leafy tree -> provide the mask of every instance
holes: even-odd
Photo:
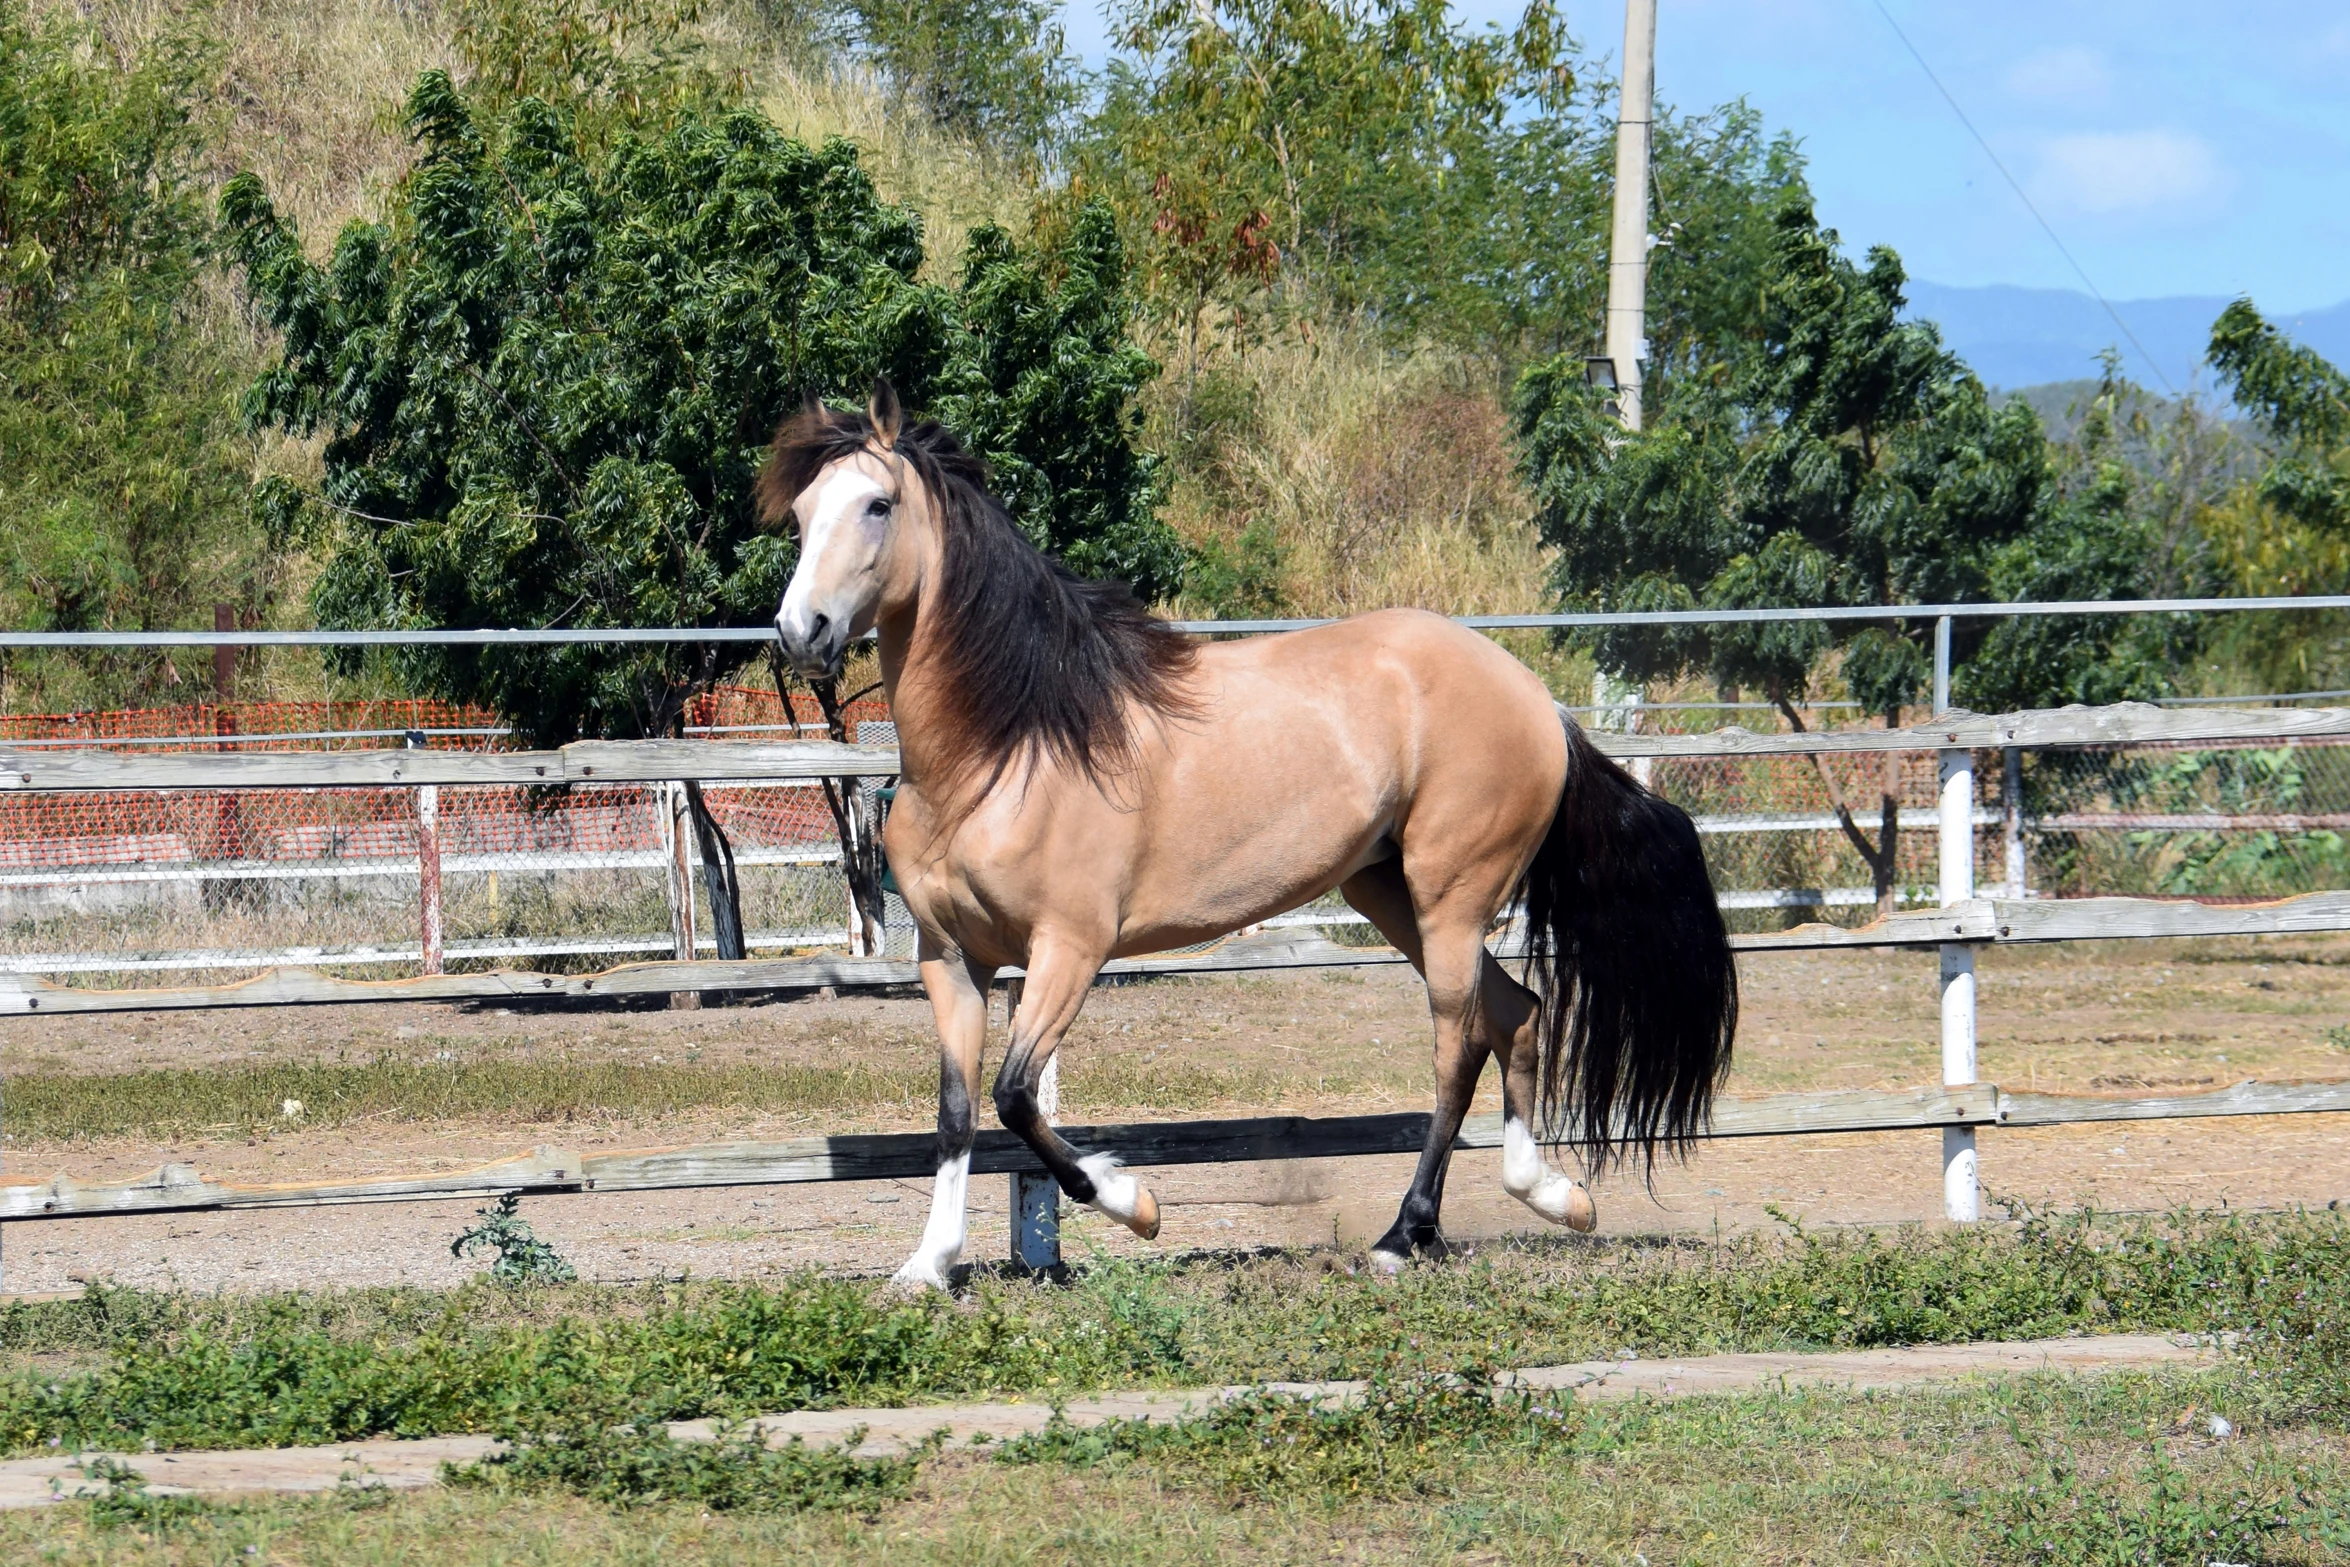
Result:
[[[274,589],[277,572],[244,503],[253,456],[236,423],[236,384],[247,351],[233,324],[205,309],[196,288],[211,237],[197,169],[202,139],[196,112],[216,76],[216,50],[196,31],[168,30],[133,60],[119,60],[89,29],[55,11],[35,22],[20,0],[0,0],[0,516],[0,617],[14,627],[64,630],[208,623],[213,604],[230,602],[247,623],[257,619]],[[6,681],[38,700],[81,703],[139,698],[176,678],[176,666],[152,653],[92,657],[13,656]]]
[[[1459,29],[1435,0],[1240,0],[1210,8],[1162,0],[1132,0],[1119,15],[1123,57],[1111,63],[1102,108],[1072,153],[1072,185],[1116,205],[1163,319],[1188,337],[1226,322],[1244,344],[1269,313],[1359,312],[1405,343],[1431,338],[1502,360],[1582,348],[1592,341],[1605,289],[1613,177],[1615,86],[1586,65],[1549,3],[1533,3],[1512,31]],[[1653,147],[1658,245],[1651,280],[1652,338],[1672,346],[1730,336],[1753,316],[1756,269],[1771,247],[1771,214],[1802,187],[1802,162],[1791,139],[1765,139],[1757,114],[1737,103],[1702,116],[1659,115]]]
[[[1171,0],[1133,0],[1119,14],[1119,40],[1128,55],[1111,63],[1103,104],[1072,160],[1077,189],[1110,197],[1138,247],[1153,294],[1184,333],[1194,335],[1212,303],[1242,299],[1291,272],[1311,279],[1323,300],[1340,310],[1369,309],[1407,333],[1484,284],[1476,252],[1511,114],[1573,94],[1566,39],[1547,3],[1535,5],[1515,32],[1471,34],[1455,27],[1441,0],[1233,0],[1202,7]]]
[[[1754,345],[1705,344],[1719,359],[1710,371],[1666,380],[1653,428],[1633,437],[1614,427],[1572,355],[1530,368],[1519,384],[1514,416],[1544,538],[1558,549],[1557,586],[1563,601],[1577,608],[1658,609],[1892,605],[1986,598],[2001,551],[2028,533],[2039,514],[2045,471],[2041,426],[2021,403],[1994,411],[1979,381],[1942,347],[1931,325],[1901,320],[1903,270],[1882,247],[1855,265],[1800,200],[1782,209],[1763,276]],[[1800,728],[1796,702],[1831,660],[1856,698],[1892,726],[1927,684],[1929,623],[1794,622],[1605,631],[1593,639],[1602,664],[1646,680],[1703,671],[1725,686],[1758,686]],[[1823,761],[1822,773],[1847,836],[1871,867],[1881,908],[1891,907],[1897,843],[1897,773],[1887,768],[1873,842],[1845,802],[1840,782]],[[1962,653],[1981,634],[1962,632]]]
[[[2108,354],[2103,377],[2087,399],[2072,437],[2051,448],[2051,474],[2035,526],[1994,554],[1990,569],[1990,597],[2018,602],[2194,596],[2219,590],[2204,520],[2232,483],[2238,441],[2192,399],[2163,407],[2119,375],[2119,354]],[[2202,628],[2185,616],[2022,617],[1995,625],[1953,677],[1957,701],[1980,711],[2002,711],[2072,702],[2102,704],[2164,695],[2203,645]]]
[[[2262,318],[2248,298],[2230,303],[2214,324],[2207,354],[2220,380],[2276,446],[2276,455],[2258,482],[2258,496],[2284,514],[2316,530],[2338,536],[2350,534],[2350,378],[2315,351],[2295,344]]]
[[[410,96],[407,121],[423,153],[386,223],[353,223],[319,267],[249,175],[230,184],[222,204],[235,254],[285,350],[249,397],[255,420],[325,437],[323,486],[313,495],[275,486],[270,504],[305,527],[325,558],[312,603],[322,626],[687,626],[755,622],[773,610],[792,563],[788,541],[756,529],[750,485],[775,422],[805,394],[855,395],[886,371],[916,408],[951,420],[989,458],[1030,533],[1082,570],[1121,573],[1154,597],[1173,591],[1181,554],[1153,514],[1154,473],[1130,445],[1127,407],[1151,364],[1124,339],[1123,259],[1106,215],[1083,215],[1054,254],[1032,255],[992,228],[974,234],[959,290],[924,285],[918,218],[878,199],[850,144],[799,145],[750,112],[683,109],[666,130],[621,129],[602,150],[585,143],[573,111],[525,97],[501,117],[470,107],[446,76],[428,72]],[[494,705],[535,741],[670,731],[690,698],[740,658],[709,646],[399,650],[393,663],[413,687]]]
[[[1077,60],[1068,52],[1057,6],[1049,0],[835,0],[838,29],[851,56],[868,64],[895,95],[933,123],[1017,163],[1036,167],[1049,156],[1068,118],[1084,97]]]

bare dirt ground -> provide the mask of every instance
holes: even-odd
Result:
[[[116,1137],[3,1145],[10,1173],[120,1179],[177,1160],[224,1180],[286,1180],[454,1168],[544,1144],[586,1150],[927,1126],[932,1054],[927,1006],[915,995],[671,1011],[536,1012],[393,1006],[0,1021],[0,1075],[76,1074],[397,1056],[868,1066],[882,1073],[878,1095],[840,1107],[577,1117],[377,1118],[336,1126],[158,1141]],[[1980,961],[1981,1077],[2012,1088],[2094,1095],[2189,1091],[2241,1082],[2350,1078],[2350,940],[2315,938],[2265,943],[2141,943],[1985,951]],[[1097,991],[1068,1043],[1064,1120],[1418,1108],[1427,1102],[1425,1002],[1406,970],[1149,983]],[[96,1276],[136,1285],[263,1290],[330,1283],[451,1283],[472,1269],[447,1252],[475,1205],[465,1202],[9,1225],[4,1235],[9,1291],[63,1290]],[[755,1276],[802,1267],[886,1271],[909,1249],[927,1207],[924,1182],[531,1199],[525,1213],[588,1277]],[[1993,1194],[2038,1204],[2287,1206],[2350,1199],[2350,1128],[2332,1114],[1984,1132],[1983,1179]],[[1936,1080],[1937,1001],[1931,953],[1754,954],[1741,965],[1747,1006],[1730,1094],[1915,1086]],[[1654,1192],[1615,1178],[1599,1190],[1603,1233],[1700,1232],[1769,1223],[1772,1208],[1819,1223],[1931,1220],[1939,1210],[1939,1137],[1902,1133],[1721,1142],[1658,1174]],[[1164,1170],[1150,1177],[1168,1214],[1160,1250],[1362,1242],[1389,1222],[1410,1161],[1365,1159]],[[1541,1228],[1499,1189],[1497,1155],[1464,1153],[1454,1164],[1445,1222],[1456,1239]],[[1005,1255],[1005,1181],[974,1182],[972,1259]],[[1084,1214],[1071,1223],[1071,1248],[1146,1249]],[[1490,1073],[1480,1109],[1498,1105]]]

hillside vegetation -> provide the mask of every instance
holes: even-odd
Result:
[[[788,565],[788,544],[744,533],[743,476],[795,387],[846,398],[877,368],[919,384],[992,309],[1036,327],[1034,372],[989,348],[927,395],[986,451],[1034,535],[1088,568],[1127,574],[1183,615],[1337,614],[1404,602],[1448,611],[2336,589],[2348,583],[2341,376],[2243,311],[2218,365],[2250,423],[2146,399],[2117,376],[2085,388],[2049,433],[2020,405],[1995,409],[1928,328],[1895,323],[1904,277],[1889,251],[1858,262],[1811,219],[1798,143],[1740,104],[1661,115],[1656,140],[1649,433],[1623,442],[1579,369],[1598,332],[1612,176],[1612,82],[1546,3],[1509,28],[1467,29],[1426,0],[1126,0],[1108,71],[1087,77],[1036,0],[0,0],[0,512],[0,620],[32,629],[572,618],[574,624],[741,619]],[[449,113],[464,117],[491,171],[552,125],[573,175],[608,192],[590,223],[602,256],[638,219],[616,183],[636,148],[754,122],[835,162],[913,218],[903,280],[926,325],[857,327],[870,349],[756,367],[699,458],[589,493],[585,471],[630,449],[627,418],[580,429],[555,494],[518,492],[531,420],[454,415],[487,443],[431,495],[386,490],[396,453],[357,454],[365,398],[420,384],[421,349],[288,325],[381,296],[423,321],[462,291],[508,323],[581,308],[569,273],[519,286],[422,264],[442,211],[416,171]],[[1962,650],[1983,701],[2080,699],[2342,681],[2350,653],[2338,616],[2206,627],[2068,626]],[[1888,717],[1919,695],[1916,629],[1766,647],[1699,639],[1517,644],[1561,690],[1589,691],[1594,663],[1655,688],[1756,687],[1789,701],[1855,692]],[[192,699],[208,684],[186,655],[13,656],[0,665],[0,699],[16,710]],[[435,660],[325,665],[290,654],[245,663],[241,696],[411,689],[508,701],[534,679]],[[703,663],[577,671],[573,721],[614,733],[661,726],[687,690],[738,672]],[[582,607],[556,567],[517,565],[484,543],[560,526],[608,589]],[[507,175],[487,207],[527,258],[560,195]],[[1134,369],[1090,371],[1083,409],[1040,401],[1035,375],[1079,342]],[[449,386],[532,384],[488,339],[448,360]],[[1094,459],[1048,447],[1060,433],[1131,466],[1133,488],[1086,501]],[[523,597],[436,585],[434,558],[457,562]],[[405,389],[377,411],[411,438],[418,403]],[[244,228],[221,226],[221,195],[242,175]],[[431,72],[451,83],[450,109],[418,115]],[[379,369],[350,380],[362,342]],[[1841,476],[1813,494],[1825,453]]]

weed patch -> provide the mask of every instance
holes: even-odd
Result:
[[[0,1430],[0,1447],[29,1452],[54,1439],[87,1449],[272,1445],[547,1427],[577,1406],[624,1412],[628,1420],[672,1420],[1011,1393],[1040,1398],[1110,1387],[1402,1376],[1476,1366],[1529,1366],[1616,1356],[1943,1342],[2123,1329],[2237,1333],[2256,1413],[2274,1420],[2350,1421],[2350,1222],[2321,1212],[2284,1215],[2189,1214],[2115,1221],[2080,1215],[1964,1231],[1806,1232],[1717,1244],[1505,1246],[1389,1281],[1351,1276],[1326,1256],[1143,1262],[1095,1256],[1062,1285],[978,1276],[961,1299],[897,1299],[874,1283],[801,1276],[768,1283],[620,1288],[575,1284],[205,1298],[95,1289],[78,1300],[0,1308]]]
[[[569,1283],[576,1279],[576,1272],[549,1243],[536,1236],[528,1223],[519,1217],[519,1193],[508,1192],[489,1208],[477,1210],[478,1223],[465,1230],[451,1243],[451,1255],[460,1261],[485,1250],[494,1258],[486,1274],[491,1281],[504,1285]]]
[[[444,1466],[443,1477],[450,1484],[526,1490],[556,1489],[607,1505],[693,1504],[712,1511],[869,1510],[905,1495],[927,1448],[905,1456],[862,1459],[847,1456],[863,1437],[855,1431],[837,1448],[812,1448],[795,1436],[783,1446],[770,1447],[756,1430],[722,1426],[711,1441],[678,1441],[658,1421],[614,1421],[602,1412],[510,1433],[508,1449],[469,1466]]]
[[[1053,1462],[1085,1469],[1145,1462],[1170,1486],[1207,1486],[1236,1497],[1265,1498],[1315,1493],[1344,1498],[1444,1494],[1448,1477],[1464,1463],[1509,1449],[1530,1454],[1565,1439],[1574,1411],[1525,1393],[1491,1393],[1485,1377],[1471,1372],[1457,1376],[1376,1377],[1359,1400],[1319,1400],[1270,1392],[1234,1397],[1201,1416],[1167,1424],[1125,1419],[1080,1429],[1057,1416],[1044,1431],[1015,1439],[998,1452],[999,1461],[1017,1464]]]
[[[2250,1563],[2272,1560],[2272,1544],[2287,1533],[2302,1533],[2313,1515],[2305,1476],[2266,1462],[2223,1477],[2217,1485],[2200,1485],[2158,1449],[2131,1475],[2088,1478],[2069,1459],[2050,1458],[2033,1477],[2008,1489],[1993,1502],[1990,1541],[1997,1560],[2060,1567],[2142,1567],[2146,1564]]]

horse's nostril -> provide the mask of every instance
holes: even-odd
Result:
[[[829,617],[822,613],[816,613],[811,620],[809,639],[811,646],[820,644],[825,636],[829,626]]]

